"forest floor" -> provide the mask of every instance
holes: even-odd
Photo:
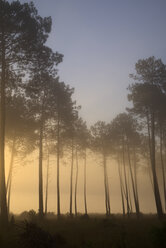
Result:
[[[10,224],[6,232],[1,226],[0,233],[0,248],[138,248],[162,248],[166,247],[166,221],[159,221],[155,215],[142,215],[138,220],[134,215],[129,218],[124,218],[120,215],[113,215],[109,216],[93,214],[88,216],[84,215],[80,215],[72,218],[67,215],[62,215],[62,217],[58,219],[52,214],[50,214],[41,221],[33,210],[29,212],[25,212],[21,215],[17,216],[12,216],[10,219]]]

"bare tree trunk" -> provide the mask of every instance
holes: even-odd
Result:
[[[87,216],[87,205],[86,192],[86,150],[85,148],[85,152],[84,165],[84,201],[85,213]]]
[[[48,149],[47,160],[47,166],[46,181],[46,189],[45,204],[45,215],[47,215],[48,200],[48,188],[49,174],[49,151]]]
[[[76,173],[75,188],[75,214],[77,217],[77,192],[78,178],[78,160],[77,147],[76,150]]]
[[[57,215],[60,216],[60,190],[59,175],[60,159],[60,126],[59,113],[58,115],[58,120],[57,135]]]
[[[9,186],[8,191],[8,199],[6,200],[8,200],[7,204],[8,210],[8,217],[10,213],[10,200],[11,192],[11,188],[12,178],[10,178]]]
[[[8,195],[8,205],[7,203],[8,211],[8,216],[10,212],[10,204],[11,188],[12,183],[13,167],[14,160],[15,144],[15,138],[14,136],[12,147],[11,153],[10,166],[8,178],[7,183],[7,188],[6,188]]]
[[[1,53],[1,65],[2,65],[1,69],[0,92],[0,214],[1,212],[0,224],[4,227],[6,227],[8,224],[8,214],[7,207],[6,192],[5,173],[5,123],[6,107],[5,98],[6,98],[5,94],[6,82],[6,70],[5,51],[5,40],[3,26],[3,20],[1,24],[2,26],[1,45],[2,48]]]
[[[105,195],[105,203],[106,211],[106,215],[109,215],[110,213],[109,206],[108,191],[107,175],[106,166],[106,157],[104,153],[103,155],[103,159],[104,173],[104,181]]]
[[[71,160],[71,168],[70,183],[70,210],[69,208],[70,216],[72,216],[73,215],[72,210],[72,195],[73,191],[72,193],[73,189],[73,171],[74,157],[74,150],[73,137],[72,140],[72,145],[71,149],[72,147]]]
[[[133,209],[132,204],[131,195],[130,182],[129,169],[128,171],[127,179],[128,181],[128,195],[129,201],[130,213],[133,213]]]
[[[152,171],[154,186],[154,193],[156,205],[157,210],[158,218],[162,218],[163,217],[163,213],[161,201],[159,189],[157,177],[156,170],[155,153],[155,125],[154,114],[152,111],[151,118],[151,163]]]
[[[124,145],[124,141],[123,139],[122,150],[122,156],[123,164],[124,174],[125,188],[126,203],[127,205],[127,212],[128,218],[130,214],[130,210],[129,197],[128,186],[127,182],[126,167],[125,158]]]
[[[135,146],[133,150],[134,156],[134,174],[135,186],[135,190],[137,202],[139,211],[139,216],[140,214],[140,207],[139,202],[138,189],[137,174],[136,158]]]
[[[165,212],[166,210],[166,184],[165,173],[165,169],[163,157],[163,137],[162,128],[160,124],[160,156],[162,169],[163,183],[164,198],[165,208]]]
[[[8,193],[8,190],[11,176],[13,168],[13,161],[15,146],[15,138],[14,136],[13,140],[11,152],[11,156],[9,170],[8,176],[7,180],[6,193]]]
[[[152,176],[152,172],[151,161],[152,156],[151,153],[152,155],[151,142],[151,138],[150,127],[149,114],[147,114],[147,123],[148,133],[148,137],[149,151],[149,157],[150,163],[148,160],[148,168],[150,180],[152,186],[153,192],[154,194],[154,184]]]
[[[43,168],[43,162],[42,164],[43,160],[43,117],[41,117],[40,126],[40,130],[39,147],[39,215],[41,219],[43,216],[43,170],[42,166]]]
[[[106,170],[106,178],[107,192],[107,198],[108,204],[107,202],[108,208],[108,215],[110,215],[110,211],[111,213],[110,208],[110,199],[109,186],[108,174],[107,169],[107,160],[106,162],[106,166],[105,164]]]
[[[148,133],[148,137],[149,147],[150,159],[151,161],[152,153],[151,141],[151,137],[150,124],[150,120],[149,113],[147,113],[147,121]]]
[[[123,217],[125,217],[125,207],[124,200],[123,189],[123,185],[121,172],[120,167],[120,162],[118,158],[118,170],[120,183],[121,197],[122,203]]]
[[[134,199],[135,206],[137,218],[139,218],[140,213],[139,208],[139,202],[138,204],[137,199],[136,192],[134,179],[131,165],[130,153],[129,144],[127,144],[127,151],[128,155],[129,169],[131,178],[132,188]]]

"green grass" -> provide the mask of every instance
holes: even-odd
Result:
[[[61,247],[64,248],[136,248],[161,248],[166,247],[166,222],[161,222],[153,215],[143,215],[138,221],[134,215],[129,220],[126,216],[124,219],[121,215],[111,215],[109,218],[103,215],[90,215],[88,219],[81,215],[72,218],[65,215],[58,219],[53,214],[49,214],[47,218],[45,217],[43,221],[40,221],[38,216],[32,210],[31,212],[16,216],[11,220],[9,228],[5,233],[1,227],[0,234],[0,248],[55,248]]]

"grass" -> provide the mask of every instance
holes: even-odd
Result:
[[[26,212],[19,216],[12,217],[7,232],[4,232],[2,227],[0,230],[0,248],[67,248],[138,248],[162,248],[166,247],[166,221],[159,221],[155,215],[142,215],[138,221],[135,216],[131,216],[128,220],[127,216],[124,218],[120,215],[112,215],[109,217],[102,215],[90,215],[89,218],[87,216],[81,215],[72,218],[67,215],[63,215],[58,220],[54,214],[50,214],[41,221],[38,216],[33,210],[29,212]]]

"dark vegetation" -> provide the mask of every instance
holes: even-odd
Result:
[[[132,82],[128,88],[128,99],[134,105],[124,113],[119,114],[109,123],[99,121],[88,129],[86,123],[79,115],[80,106],[72,99],[74,89],[60,81],[57,72],[57,65],[62,62],[63,56],[45,45],[51,29],[51,18],[41,18],[32,2],[22,4],[18,1],[9,2],[4,0],[0,0],[0,247],[132,247],[166,247],[166,225],[164,221],[166,206],[166,177],[165,172],[166,154],[166,65],[159,59],[152,57],[138,61],[135,66],[136,75],[130,75]],[[38,152],[39,184],[39,212],[30,211],[27,215],[10,217],[10,203],[14,163],[16,158],[25,162],[32,152]],[[88,216],[88,204],[86,194],[86,173],[88,155],[92,151],[102,159],[105,195],[105,210],[106,216]],[[139,201],[139,194],[137,174],[138,168],[143,164],[147,167],[154,195],[157,216],[142,216]],[[123,216],[117,216],[111,215],[108,168],[108,162],[110,158],[116,160],[118,166]],[[70,158],[68,160],[71,166],[69,216],[61,215],[60,174],[61,158],[66,155]],[[49,218],[48,210],[49,166],[49,158],[52,154],[56,157],[57,178],[57,217]],[[79,167],[79,160],[84,160],[84,201],[85,215],[80,216],[77,207],[77,191]],[[5,146],[9,148],[11,155],[9,174],[5,178]],[[43,199],[43,160],[47,160],[46,198]],[[76,163],[76,179],[73,183],[73,168]]]
[[[78,214],[77,218],[72,218],[68,215],[62,215],[61,218],[57,218],[53,213],[49,213],[47,218],[45,218],[41,221],[38,215],[33,211],[28,211],[19,216],[15,216],[10,222],[8,232],[3,234],[3,230],[1,230],[0,241],[0,247],[5,248],[11,247],[46,248],[62,247],[81,248],[102,248],[109,248],[107,247],[122,248],[138,247],[155,248],[166,247],[166,222],[160,222],[155,215],[141,215],[139,222],[134,215],[129,218],[125,217],[125,218],[121,215],[111,215],[109,218],[104,215],[99,215],[91,214],[88,218],[84,215]]]

